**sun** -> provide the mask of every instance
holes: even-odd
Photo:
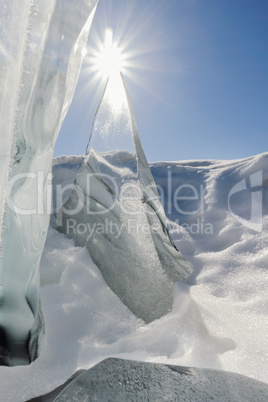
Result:
[[[84,95],[90,86],[95,88],[93,96],[100,93],[107,85],[109,80],[109,91],[111,95],[111,104],[113,101],[114,109],[118,111],[122,102],[122,92],[119,88],[122,80],[122,76],[135,81],[135,76],[133,76],[133,69],[142,67],[135,65],[135,51],[130,50],[131,39],[117,32],[117,36],[115,36],[112,28],[107,27],[103,29],[102,34],[96,30],[92,36],[92,42],[88,48],[84,60],[82,72],[83,75],[88,77],[87,85],[84,86],[83,91]]]
[[[92,104],[96,103],[99,105],[103,100],[105,92],[105,101],[107,106],[115,119],[121,114],[126,111],[126,103],[127,105],[124,83],[125,77],[136,82],[135,77],[132,73],[133,69],[142,68],[135,63],[135,51],[130,50],[131,38],[124,36],[117,32],[117,36],[115,36],[113,30],[107,27],[106,29],[103,29],[102,34],[96,30],[92,36],[92,42],[88,47],[87,54],[85,55],[82,73],[88,79],[80,92],[85,99],[90,88],[91,90]],[[99,107],[98,105],[97,112]]]
[[[99,75],[106,79],[115,74],[122,72],[125,66],[125,58],[123,53],[119,46],[114,42],[113,37],[113,30],[110,28],[106,28],[105,33],[104,43],[99,45],[98,51],[94,55],[93,63],[95,68]]]
[[[98,47],[94,53],[94,57],[92,63],[97,74],[97,76],[106,81],[103,94],[105,93],[105,103],[109,109],[115,120],[123,112],[126,101],[126,96],[122,81],[122,74],[126,65],[125,61],[126,59],[126,55],[118,45],[114,42],[113,35],[113,30],[110,28],[106,28],[105,35],[103,43],[100,43]],[[100,102],[104,101],[103,96]]]

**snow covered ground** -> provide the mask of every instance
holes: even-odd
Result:
[[[7,401],[23,401],[48,392],[65,381],[72,373],[81,368],[88,368],[109,356],[181,365],[221,369],[242,374],[267,382],[267,344],[268,324],[267,320],[268,210],[268,152],[247,159],[228,161],[195,161],[154,163],[150,165],[172,229],[172,234],[181,253],[193,263],[194,271],[188,281],[175,284],[173,309],[169,314],[149,324],[135,317],[108,287],[85,249],[75,247],[72,241],[56,231],[51,224],[41,263],[41,294],[46,326],[46,342],[41,356],[29,366],[19,367],[0,367],[0,379],[1,399]],[[84,157],[62,157],[54,161],[54,186],[71,184]],[[175,220],[182,226],[172,225]]]

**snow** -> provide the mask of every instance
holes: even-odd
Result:
[[[234,372],[267,382],[267,343],[268,325],[267,321],[268,207],[268,152],[247,159],[228,161],[195,161],[151,163],[151,170],[157,185],[163,188],[162,199],[170,224],[172,235],[181,253],[193,264],[194,272],[186,282],[176,282],[174,289],[174,305],[172,311],[160,319],[148,324],[136,318],[108,287],[97,268],[93,263],[86,249],[75,247],[73,241],[56,231],[51,224],[41,263],[41,297],[46,326],[46,340],[41,356],[29,366],[11,367],[0,367],[1,398],[6,401],[23,401],[50,391],[62,383],[78,369],[89,368],[107,357],[117,357],[137,360],[225,370]],[[54,162],[53,172],[55,183],[71,183],[83,159],[78,157],[63,157]],[[235,185],[245,179],[246,188],[230,197],[228,207],[228,196]],[[262,220],[252,214],[255,205],[262,209]],[[262,187],[250,177],[257,173],[261,177]],[[177,219],[181,225],[179,229],[171,224]],[[255,223],[255,230],[250,226]]]

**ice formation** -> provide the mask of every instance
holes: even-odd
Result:
[[[234,401],[238,402],[251,401],[267,402],[268,394],[268,385],[238,374],[216,370],[150,363],[110,358],[104,360],[95,366],[79,375],[56,397],[55,402],[75,401],[108,400],[114,400],[121,402],[129,400],[136,401],[192,401],[201,402],[214,400],[221,401]]]
[[[68,200],[57,214],[58,229],[74,240],[77,246],[86,246],[94,262],[98,267],[108,285],[128,308],[138,317],[148,323],[159,318],[171,310],[173,302],[173,285],[176,280],[185,280],[191,271],[191,266],[178,251],[170,236],[166,218],[158,192],[141,145],[132,109],[122,75],[115,71],[108,80],[94,120],[86,157],[77,175],[74,188]]]
[[[49,221],[50,196],[47,188],[49,184],[54,144],[61,125],[70,104],[76,84],[81,62],[97,0],[78,1],[64,0],[2,0],[1,4],[0,85],[1,89],[0,106],[1,151],[0,200],[1,251],[0,260],[0,353],[4,364],[24,364],[35,359],[39,352],[43,330],[42,314],[39,299],[39,262],[44,245]]]

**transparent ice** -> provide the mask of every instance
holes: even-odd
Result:
[[[150,322],[162,316],[171,310],[173,302],[173,285],[176,280],[185,280],[191,271],[191,266],[178,251],[170,236],[165,215],[156,186],[141,145],[132,109],[123,78],[119,72],[114,72],[108,80],[94,120],[86,158],[76,177],[75,186],[68,200],[59,211],[57,215],[58,229],[74,240],[77,246],[86,246],[94,262],[98,267],[108,285],[131,311],[146,322]]]
[[[50,196],[48,191],[54,144],[61,125],[71,102],[97,0],[0,0],[0,9],[1,32],[0,41],[0,127],[1,143],[0,158],[1,164],[0,187],[0,215],[1,237],[0,272],[0,359],[3,364],[24,364],[35,359],[39,353],[44,326],[39,298],[39,262],[46,237],[50,213]]]

